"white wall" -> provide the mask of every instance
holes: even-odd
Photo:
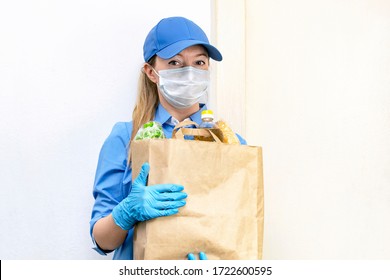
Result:
[[[0,156],[1,195],[0,200],[0,259],[97,259],[102,258],[93,250],[89,235],[89,223],[91,208],[93,203],[92,190],[94,175],[100,148],[115,122],[130,120],[135,97],[136,84],[142,61],[142,46],[147,32],[163,17],[180,15],[190,18],[203,27],[206,33],[210,34],[210,0],[199,0],[192,4],[184,4],[181,0],[107,1],[103,0],[65,1],[19,1],[0,1]]]

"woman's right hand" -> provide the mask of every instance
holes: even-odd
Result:
[[[136,222],[152,219],[157,217],[173,215],[178,213],[178,209],[186,204],[185,199],[188,195],[183,192],[184,187],[180,185],[170,184],[165,184],[146,186],[150,167],[148,163],[144,163],[138,176],[134,181],[129,195],[116,206],[114,208],[112,212],[112,216],[116,224],[124,230],[129,230],[134,226]]]

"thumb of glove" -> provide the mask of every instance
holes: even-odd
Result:
[[[150,168],[149,163],[145,162],[142,166],[139,174],[136,179],[135,178],[134,184],[139,185],[146,186],[147,184],[147,180]]]

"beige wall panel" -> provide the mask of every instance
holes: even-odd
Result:
[[[264,158],[265,200],[265,222],[264,259],[390,259],[390,121],[390,1],[351,1],[326,0],[316,1],[303,0],[291,1],[286,0],[270,1],[247,0],[245,10],[245,70],[237,70],[235,65],[227,64],[245,76],[245,102],[244,106],[245,134],[249,144],[262,146]],[[233,13],[229,5],[223,6],[219,0],[218,13]],[[226,36],[224,28],[217,29],[217,37]],[[221,75],[219,83],[230,81]],[[241,12],[236,12],[241,27]]]
[[[245,24],[245,1],[229,0],[214,0],[212,7],[213,18],[212,39],[216,44],[222,53],[224,61],[212,64],[214,77],[213,82],[213,92],[210,98],[211,100],[210,104],[214,107],[217,119],[225,119],[234,130],[245,138],[245,97],[246,93],[245,82],[245,63],[246,59],[245,54],[245,39],[246,35]]]

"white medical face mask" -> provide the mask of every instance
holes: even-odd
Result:
[[[201,101],[202,98],[207,97],[208,90],[210,82],[210,72],[207,70],[202,70],[190,66],[176,69],[160,70],[158,73],[155,71],[159,78],[159,88],[166,101],[177,109],[187,108]]]

